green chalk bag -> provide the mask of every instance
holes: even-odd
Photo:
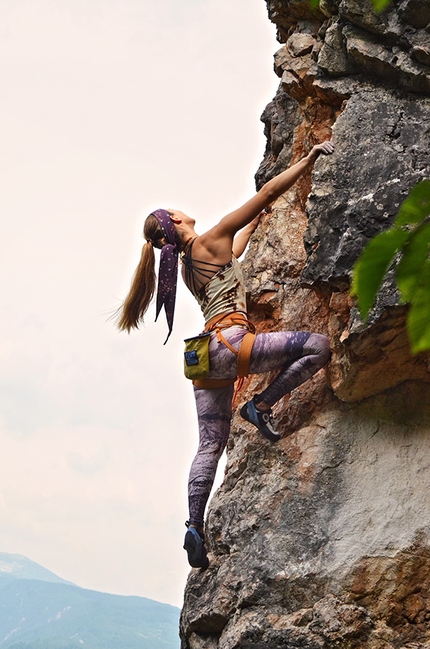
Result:
[[[210,332],[205,332],[194,337],[190,338],[184,340],[185,344],[184,359],[184,373],[187,379],[202,379],[208,375],[210,370],[209,353]]]

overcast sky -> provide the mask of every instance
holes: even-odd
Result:
[[[180,286],[174,332],[164,347],[167,327],[163,316],[155,325],[153,308],[142,331],[119,335],[108,318],[125,295],[140,254],[142,222],[148,213],[158,207],[178,208],[197,218],[197,231],[202,231],[254,193],[254,175],[266,146],[260,116],[279,83],[273,71],[273,54],[279,46],[262,0],[0,0],[0,130],[0,205],[2,229],[0,259],[2,314],[0,325],[0,551],[24,555],[82,587],[126,595],[141,595],[180,606],[189,566],[182,546],[187,515],[186,484],[190,464],[197,445],[197,428],[191,384],[182,376],[182,339],[201,331],[202,319],[193,298]]]

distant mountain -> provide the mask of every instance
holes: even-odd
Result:
[[[141,597],[113,595],[84,589],[64,581],[54,574],[24,557],[0,553],[0,647],[8,649],[119,649],[177,649],[179,645],[178,630],[179,608]],[[40,578],[22,578],[28,569],[28,574],[38,574]]]
[[[72,582],[67,581],[59,577],[55,574],[24,556],[17,554],[0,553],[0,585],[6,581],[13,579],[34,579],[44,581],[67,584],[73,585]]]

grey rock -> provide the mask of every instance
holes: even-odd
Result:
[[[352,267],[366,242],[377,233],[392,224],[402,201],[414,184],[428,176],[430,143],[430,98],[418,102],[412,97],[402,96],[396,91],[379,88],[353,93],[333,128],[333,139],[336,149],[336,164],[332,165],[332,158],[320,159],[314,167],[313,188],[308,199],[309,226],[305,236],[307,260],[302,276],[303,284],[327,291],[348,289]]]
[[[429,507],[421,496],[429,487],[430,461],[426,432],[430,413],[430,386],[405,385],[359,404],[339,409],[335,402],[318,415],[313,424],[294,438],[286,439],[274,448],[248,437],[242,426],[236,422],[229,459],[242,458],[246,466],[213,497],[208,522],[211,565],[205,573],[192,572],[187,586],[181,624],[186,647],[202,647],[190,637],[210,638],[211,647],[303,646],[328,648],[343,641],[352,647],[375,647],[382,613],[394,605],[398,591],[391,575],[401,571],[405,596],[400,593],[401,601],[413,593],[421,573],[423,598],[429,596],[420,561],[411,561],[412,556],[430,562],[427,540],[430,529]],[[398,647],[399,633],[407,633],[406,609],[401,607],[399,629],[392,633]]]
[[[342,31],[342,25],[336,20],[327,30],[325,36],[324,43],[321,49],[318,59],[318,66],[323,72],[331,76],[343,76],[352,72],[352,67],[348,59],[348,55],[346,50],[345,41]]]
[[[338,8],[339,0],[321,0],[319,4],[320,11],[327,17],[331,17],[337,14],[338,12]]]
[[[430,5],[428,0],[404,0],[400,4],[398,12],[401,19],[407,23],[418,29],[423,28],[430,24]]]
[[[319,331],[330,336],[333,351],[330,366],[276,405],[275,413],[283,439],[273,447],[235,413],[232,424],[224,482],[210,502],[206,524],[210,565],[206,572],[190,571],[181,618],[181,649],[427,649],[430,645],[430,354],[411,355],[405,325],[407,306],[400,304],[392,267],[384,281],[368,322],[363,323],[349,291],[353,265],[367,241],[392,223],[402,201],[416,182],[430,176],[429,0],[394,0],[386,11],[378,15],[367,0],[325,0],[313,11],[306,0],[266,0],[269,16],[276,24],[283,47],[275,55],[275,70],[281,81],[277,94],[262,115],[268,145],[256,177],[257,188],[306,153],[315,142],[332,136],[336,153],[318,159],[313,170],[273,205],[271,214],[261,220],[243,264],[251,315],[259,330],[294,329]],[[238,398],[238,405],[265,386],[270,377],[259,375],[252,377]]]
[[[353,27],[349,26],[344,28],[343,35],[346,40],[346,48],[348,60],[355,70],[372,77],[380,77],[409,91],[421,93],[430,94],[430,69],[426,66],[414,61],[409,54],[405,52],[398,46],[388,47],[379,43],[365,32]],[[419,57],[424,58],[424,53],[421,46]],[[414,56],[416,57],[417,49]]]
[[[411,58],[417,61],[423,65],[430,67],[430,35],[427,31],[419,30],[410,35],[408,41],[412,48],[411,51]]]
[[[286,44],[289,51],[292,56],[296,57],[300,57],[305,55],[311,53],[316,45],[316,40],[311,34],[301,33],[294,32],[288,39]]]
[[[352,24],[362,28],[372,33],[379,34],[385,34],[387,29],[389,10],[379,13],[374,10],[371,0],[341,0],[339,7],[339,14],[341,18]]]
[[[260,120],[265,124],[264,132],[266,139],[266,150],[264,158],[255,176],[257,188],[259,188],[272,177],[279,173],[287,166],[292,154],[293,134],[294,127],[300,123],[300,112],[296,101],[287,95],[280,84],[273,102],[269,103],[262,115]]]
[[[278,40],[284,43],[287,39],[291,28],[295,28],[300,23],[308,30],[318,30],[319,22],[325,17],[320,9],[313,9],[311,3],[300,0],[290,0],[286,2],[282,0],[271,0],[266,2],[268,11],[269,18],[277,26]]]

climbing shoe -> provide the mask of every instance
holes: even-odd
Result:
[[[185,536],[183,548],[187,551],[189,565],[195,568],[200,568],[204,571],[209,565],[209,560],[207,556],[204,540],[195,527],[189,526],[186,524],[188,528]]]
[[[255,404],[255,400],[258,395],[254,395],[253,399],[244,404],[240,410],[240,415],[247,421],[251,423],[258,428],[258,429],[265,438],[273,442],[277,442],[281,439],[281,435],[274,430],[274,423],[271,409],[267,411],[263,411],[258,409]]]

